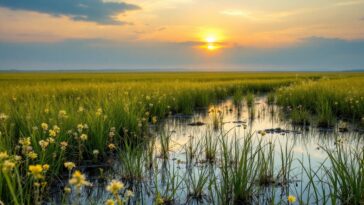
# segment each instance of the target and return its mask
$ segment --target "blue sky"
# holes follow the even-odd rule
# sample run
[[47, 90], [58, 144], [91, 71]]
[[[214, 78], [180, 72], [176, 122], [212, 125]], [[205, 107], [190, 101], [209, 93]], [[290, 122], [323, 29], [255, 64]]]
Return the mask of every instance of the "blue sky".
[[283, 71], [290, 70], [315, 71], [364, 69], [364, 0], [330, 1], [322, 0], [314, 1], [280, 0], [274, 3], [263, 1], [241, 1], [231, 0], [215, 2], [204, 0], [149, 0], [122, 1], [118, 0], [67, 0], [63, 1], [41, 0], [28, 1], [24, 0], [0, 0], [0, 70], [99, 70], [110, 69], [133, 70], [216, 70]]

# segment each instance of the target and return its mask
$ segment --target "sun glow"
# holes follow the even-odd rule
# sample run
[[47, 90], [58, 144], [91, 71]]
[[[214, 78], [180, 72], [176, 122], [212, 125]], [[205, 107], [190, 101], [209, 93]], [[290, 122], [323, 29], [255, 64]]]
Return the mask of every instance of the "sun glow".
[[215, 51], [220, 49], [221, 47], [222, 49], [223, 36], [221, 32], [217, 30], [210, 30], [206, 31], [205, 29], [205, 31], [200, 33], [201, 47], [202, 48], [208, 51]]

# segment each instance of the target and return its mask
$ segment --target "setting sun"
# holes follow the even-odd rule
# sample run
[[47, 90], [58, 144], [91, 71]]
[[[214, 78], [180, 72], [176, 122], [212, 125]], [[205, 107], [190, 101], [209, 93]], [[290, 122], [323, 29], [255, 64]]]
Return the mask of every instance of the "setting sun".
[[207, 36], [202, 39], [203, 43], [202, 48], [203, 48], [209, 51], [214, 51], [220, 48], [221, 48], [221, 38], [217, 37], [217, 35], [213, 34], [207, 34], [209, 35], [205, 35]]

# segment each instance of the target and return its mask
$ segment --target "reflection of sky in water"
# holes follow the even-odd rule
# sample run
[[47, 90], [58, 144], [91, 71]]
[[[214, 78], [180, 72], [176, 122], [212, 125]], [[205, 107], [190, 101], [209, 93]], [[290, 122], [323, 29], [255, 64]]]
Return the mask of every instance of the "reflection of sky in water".
[[[268, 106], [264, 97], [258, 97], [254, 105], [254, 118], [250, 119], [250, 112], [246, 105], [242, 106], [239, 113], [237, 108], [233, 105], [231, 100], [225, 101], [206, 110], [202, 110], [191, 116], [184, 116], [182, 115], [169, 117], [163, 123], [164, 129], [166, 134], [171, 136], [169, 151], [170, 155], [167, 161], [160, 158], [160, 152], [161, 148], [160, 141], [157, 139], [155, 146], [155, 151], [158, 168], [157, 176], [148, 170], [145, 170], [145, 179], [142, 183], [133, 186], [136, 195], [133, 200], [141, 202], [144, 204], [153, 204], [153, 195], [155, 188], [155, 181], [158, 181], [158, 186], [161, 191], [165, 185], [163, 181], [168, 178], [168, 174], [173, 172], [178, 175], [177, 181], [182, 182], [177, 193], [177, 204], [186, 203], [186, 197], [188, 194], [184, 182], [188, 168], [186, 164], [186, 149], [191, 143], [196, 150], [197, 159], [195, 164], [192, 168], [192, 173], [196, 178], [202, 169], [207, 166], [207, 163], [203, 163], [205, 158], [203, 146], [204, 146], [204, 136], [209, 135], [215, 140], [221, 137], [221, 133], [226, 134], [225, 138], [231, 140], [236, 138], [239, 143], [248, 133], [252, 133], [253, 144], [257, 144], [260, 140], [265, 144], [272, 142], [275, 146], [275, 174], [278, 172], [281, 164], [280, 159], [280, 147], [285, 148], [286, 144], [290, 147], [292, 146], [293, 158], [291, 179], [292, 181], [288, 187], [276, 186], [266, 187], [258, 201], [259, 204], [265, 204], [267, 199], [275, 193], [276, 202], [279, 202], [280, 198], [285, 199], [287, 191], [291, 194], [298, 196], [303, 196], [306, 201], [307, 192], [301, 193], [307, 182], [301, 163], [302, 162], [305, 167], [309, 167], [308, 156], [310, 157], [312, 170], [316, 170], [326, 158], [324, 151], [319, 146], [327, 146], [334, 149], [336, 140], [339, 137], [345, 139], [344, 146], [348, 146], [363, 145], [358, 133], [351, 132], [341, 133], [335, 131], [327, 132], [320, 132], [315, 128], [310, 127], [307, 131], [299, 128], [295, 128], [288, 122], [284, 120], [282, 111], [275, 106]], [[86, 193], [83, 200], [87, 205], [91, 200], [102, 204], [110, 195], [105, 190], [105, 184], [94, 181], [95, 188], [88, 190], [88, 198]], [[207, 112], [212, 108], [218, 109], [222, 111], [223, 121], [222, 129], [214, 130], [212, 123], [212, 114]], [[120, 168], [123, 166], [117, 162], [113, 165], [117, 168], [115, 172], [109, 172], [106, 174], [108, 179], [120, 179]], [[258, 131], [279, 128], [288, 132], [272, 133], [268, 133], [264, 136], [258, 134]], [[193, 122], [202, 122], [207, 124], [200, 126], [190, 126], [188, 124]], [[219, 157], [218, 153], [216, 165], [213, 172], [218, 175]], [[190, 201], [186, 204], [196, 204], [196, 201]], [[327, 160], [324, 165], [330, 165]], [[205, 205], [210, 203], [205, 201]], [[321, 170], [318, 175], [322, 174]]]
[[[250, 112], [247, 106], [243, 105], [239, 112], [230, 99], [218, 105], [209, 107], [221, 110], [223, 114], [223, 122], [222, 133], [228, 133], [228, 137], [244, 138], [248, 133], [252, 133], [253, 137], [253, 143], [257, 144], [260, 139], [265, 144], [271, 141], [275, 146], [275, 172], [278, 172], [280, 165], [280, 147], [285, 148], [286, 144], [290, 147], [292, 146], [293, 158], [291, 180], [299, 184], [293, 183], [290, 186], [290, 193], [300, 195], [306, 197], [306, 193], [300, 193], [301, 180], [304, 187], [308, 180], [305, 176], [301, 163], [306, 167], [310, 165], [313, 170], [317, 170], [324, 161], [324, 165], [329, 166], [329, 162], [325, 160], [327, 156], [325, 152], [319, 147], [324, 146], [334, 149], [335, 145], [336, 139], [341, 138], [345, 139], [344, 146], [355, 146], [362, 143], [358, 133], [351, 132], [341, 133], [335, 129], [325, 132], [313, 127], [306, 129], [294, 127], [288, 121], [284, 120], [282, 110], [275, 106], [267, 106], [265, 98], [261, 97], [256, 99], [254, 107], [254, 118], [250, 119]], [[185, 148], [188, 144], [192, 136], [195, 143], [202, 146], [204, 138], [208, 133], [214, 135], [216, 141], [221, 134], [221, 130], [213, 131], [212, 113], [208, 114], [207, 111], [201, 111], [190, 117], [180, 117], [176, 118], [172, 117], [166, 120], [165, 127], [166, 130], [172, 131], [171, 156], [184, 162], [185, 158]], [[258, 134], [258, 131], [279, 128], [287, 132], [268, 133], [264, 136]], [[202, 122], [207, 124], [200, 126], [190, 126], [187, 124], [193, 122]], [[275, 189], [277, 199], [282, 190], [279, 187]], [[201, 151], [200, 156], [203, 160], [203, 151]], [[323, 172], [317, 172], [318, 176]], [[247, 125], [245, 130], [243, 124]]]

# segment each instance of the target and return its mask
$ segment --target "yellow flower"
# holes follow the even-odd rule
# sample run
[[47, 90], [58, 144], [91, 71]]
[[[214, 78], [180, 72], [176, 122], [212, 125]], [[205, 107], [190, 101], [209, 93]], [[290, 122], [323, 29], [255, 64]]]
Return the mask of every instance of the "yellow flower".
[[49, 129], [49, 136], [52, 137], [56, 137], [57, 133], [56, 131], [51, 129], [50, 131]]
[[3, 151], [5, 152], [0, 152], [0, 160], [3, 160], [9, 157], [7, 153], [7, 151]]
[[45, 108], [44, 111], [47, 115], [49, 113], [49, 109], [47, 108]]
[[117, 194], [120, 190], [124, 188], [124, 184], [120, 181], [116, 180], [112, 180], [108, 185], [106, 188], [106, 190], [114, 194]]
[[18, 155], [14, 155], [14, 159], [15, 161], [19, 161], [22, 160], [22, 157]]
[[71, 188], [69, 187], [65, 187], [64, 189], [65, 193], [70, 193], [71, 192]]
[[89, 137], [85, 134], [82, 134], [80, 137], [81, 141], [86, 141], [88, 138]]
[[39, 143], [39, 144], [44, 151], [48, 146], [49, 144], [49, 142], [44, 140], [40, 140]]
[[47, 141], [51, 144], [53, 144], [55, 141], [55, 139], [51, 137], [47, 138]]
[[60, 110], [58, 114], [58, 117], [61, 118], [66, 118], [67, 116], [67, 112], [64, 110]]
[[116, 148], [115, 144], [111, 143], [108, 145], [108, 148], [111, 150], [117, 149]]
[[152, 118], [152, 123], [155, 124], [157, 123], [157, 118], [158, 117], [154, 116]]
[[83, 112], [84, 111], [84, 107], [81, 106], [78, 108], [78, 112]]
[[90, 186], [91, 184], [91, 183], [87, 181], [85, 175], [80, 172], [81, 171], [76, 170], [73, 174], [71, 179], [69, 180], [69, 184], [76, 186], [78, 188], [82, 187], [83, 186]]
[[50, 166], [48, 164], [44, 164], [42, 167], [44, 171], [47, 171], [48, 170]]
[[23, 138], [19, 139], [19, 144], [24, 145], [22, 146], [27, 146], [31, 145], [30, 137], [26, 137], [28, 138]]
[[44, 177], [42, 173], [43, 172], [43, 168], [42, 165], [36, 164], [38, 165], [29, 165], [29, 170], [33, 176], [37, 179], [42, 179]]
[[61, 150], [64, 150], [62, 151], [66, 150], [66, 149], [68, 145], [69, 144], [65, 141], [61, 141], [63, 142], [60, 142]]
[[33, 159], [33, 160], [37, 158], [38, 157], [37, 153], [36, 153], [32, 151], [30, 152], [29, 152], [27, 156], [31, 159]]
[[115, 205], [115, 204], [114, 200], [110, 199], [108, 199], [105, 203], [105, 205]]
[[66, 169], [71, 170], [76, 166], [75, 163], [71, 162], [65, 162], [64, 164], [65, 168], [68, 168]]
[[46, 123], [41, 123], [41, 126], [44, 131], [48, 130], [48, 124]]
[[54, 124], [53, 129], [56, 133], [60, 133], [60, 126], [59, 128], [56, 124], [55, 126]]
[[296, 201], [296, 197], [292, 195], [289, 195], [288, 198], [287, 198], [289, 203], [294, 203]]
[[100, 108], [98, 108], [96, 112], [96, 116], [100, 116], [103, 112], [104, 111]]
[[82, 124], [78, 124], [77, 127], [78, 132], [80, 132], [81, 133], [84, 127], [84, 125]]
[[133, 197], [134, 195], [133, 191], [129, 190], [128, 189], [125, 193], [125, 197], [130, 198], [128, 197]]
[[13, 170], [15, 166], [15, 163], [9, 160], [5, 160], [2, 166], [2, 170], [5, 172]]

